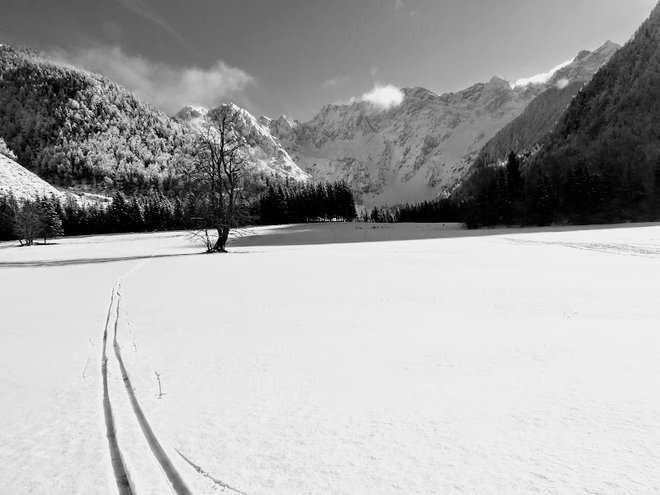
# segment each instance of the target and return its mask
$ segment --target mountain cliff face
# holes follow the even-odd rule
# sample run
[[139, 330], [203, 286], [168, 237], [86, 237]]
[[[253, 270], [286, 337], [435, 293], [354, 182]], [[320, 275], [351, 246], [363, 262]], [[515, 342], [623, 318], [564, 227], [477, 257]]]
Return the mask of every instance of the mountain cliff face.
[[477, 161], [490, 162], [503, 161], [511, 150], [520, 154], [531, 152], [552, 129], [558, 121], [574, 97], [603, 65], [608, 62], [620, 47], [616, 44], [609, 41], [593, 52], [586, 51], [580, 52], [571, 64], [557, 71], [548, 82], [549, 87], [532, 101], [519, 116], [501, 130], [482, 148]]
[[309, 122], [302, 123], [283, 117], [274, 120], [262, 119], [298, 165], [316, 179], [331, 180], [346, 180], [366, 206], [430, 199], [450, 189], [463, 178], [485, 144], [523, 112], [532, 101], [546, 90], [559, 87], [575, 89], [576, 81], [587, 81], [612, 54], [616, 46], [609, 43], [594, 53], [582, 52], [571, 62], [539, 82], [522, 85], [514, 85], [498, 77], [456, 93], [437, 95], [422, 88], [403, 89], [404, 97], [400, 105], [386, 110], [364, 101], [326, 106]]
[[200, 107], [187, 106], [175, 115], [176, 120], [185, 123], [198, 132], [203, 132], [208, 128], [212, 117], [217, 113], [227, 112], [234, 117], [232, 123], [234, 128], [244, 141], [249, 159], [249, 164], [253, 173], [260, 174], [266, 177], [273, 177], [281, 181], [305, 182], [310, 178], [309, 174], [301, 170], [282, 147], [277, 139], [272, 136], [267, 126], [265, 127], [252, 115], [247, 111], [233, 104], [226, 104], [211, 110]]

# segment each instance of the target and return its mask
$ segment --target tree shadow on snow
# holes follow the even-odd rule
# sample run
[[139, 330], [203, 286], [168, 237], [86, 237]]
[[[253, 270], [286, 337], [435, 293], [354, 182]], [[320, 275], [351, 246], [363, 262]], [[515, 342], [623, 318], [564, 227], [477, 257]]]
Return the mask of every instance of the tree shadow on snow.
[[47, 267], [56, 267], [82, 265], [132, 261], [190, 256], [198, 255], [203, 253], [197, 252], [190, 253], [170, 254], [142, 255], [130, 256], [105, 257], [87, 258], [52, 260], [34, 260], [24, 261], [0, 262], [0, 268], [24, 268]]
[[513, 228], [496, 228], [469, 230], [458, 224], [382, 224], [360, 223], [337, 223], [329, 222], [316, 224], [301, 224], [262, 228], [248, 231], [231, 239], [228, 244], [228, 249], [240, 247], [264, 247], [362, 243], [445, 239], [525, 234], [586, 231], [590, 230], [621, 229], [660, 226], [660, 223], [598, 225]]

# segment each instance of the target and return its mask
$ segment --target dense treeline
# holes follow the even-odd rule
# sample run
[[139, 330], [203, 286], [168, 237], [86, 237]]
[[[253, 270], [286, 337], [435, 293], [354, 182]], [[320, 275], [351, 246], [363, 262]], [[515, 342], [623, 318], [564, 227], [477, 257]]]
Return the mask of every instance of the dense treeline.
[[393, 214], [393, 220], [396, 222], [419, 223], [449, 223], [461, 221], [461, 209], [459, 204], [449, 198], [440, 198], [435, 200], [414, 204], [406, 204], [396, 207]]
[[[64, 201], [54, 197], [38, 199], [33, 201], [18, 201], [12, 197], [0, 197], [0, 240], [20, 239], [24, 244], [32, 244], [36, 238], [79, 235], [197, 229], [203, 228], [203, 221], [210, 206], [204, 197], [190, 193], [181, 200], [178, 196], [172, 201], [159, 191], [152, 191], [148, 194], [128, 197], [121, 193], [116, 193], [109, 204], [83, 203], [71, 196]], [[352, 222], [356, 217], [355, 201], [351, 189], [343, 182], [287, 187], [271, 187], [250, 205], [250, 221], [255, 224], [265, 225], [339, 220]]]
[[277, 186], [279, 187], [270, 186], [267, 190], [259, 199], [256, 208], [258, 222], [265, 225], [272, 224], [301, 223], [331, 220], [353, 221], [356, 217], [356, 207], [353, 194], [347, 183], [342, 181], [335, 183], [325, 183], [291, 186], [287, 187]]
[[461, 219], [470, 227], [502, 225], [532, 225], [606, 223], [634, 221], [652, 221], [660, 218], [660, 159], [656, 164], [649, 178], [633, 174], [605, 173], [592, 169], [580, 161], [560, 174], [549, 174], [542, 170], [528, 169], [524, 175], [520, 173], [521, 163], [519, 157], [512, 153], [505, 166], [483, 166], [476, 170], [462, 190]]
[[461, 205], [450, 198], [439, 198], [435, 200], [418, 203], [400, 205], [392, 207], [386, 206], [377, 207], [362, 210], [358, 216], [359, 220], [364, 222], [379, 223], [451, 223], [460, 222], [462, 217], [462, 210]]
[[574, 98], [552, 132], [543, 140], [539, 151], [517, 165], [522, 170], [520, 187], [512, 185], [508, 167], [518, 158], [511, 155], [506, 167], [481, 163], [456, 195], [470, 204], [465, 220], [471, 226], [506, 224], [601, 223], [657, 220], [660, 216], [660, 4], [629, 42], [618, 51], [612, 58]]
[[33, 51], [0, 45], [0, 135], [17, 156], [19, 162], [56, 186], [81, 186], [89, 190], [120, 190], [128, 194], [142, 193], [154, 188], [176, 193], [181, 191], [185, 185], [178, 171], [188, 167], [190, 157], [191, 137], [183, 126], [114, 83], [100, 76], [51, 63]]

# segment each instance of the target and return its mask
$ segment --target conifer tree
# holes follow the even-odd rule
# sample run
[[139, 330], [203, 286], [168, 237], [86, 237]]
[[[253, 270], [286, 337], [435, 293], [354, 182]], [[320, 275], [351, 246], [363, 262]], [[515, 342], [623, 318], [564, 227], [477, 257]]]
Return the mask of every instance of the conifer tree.
[[48, 238], [54, 238], [63, 236], [64, 232], [62, 226], [62, 219], [58, 212], [53, 199], [43, 199], [41, 202], [41, 214], [42, 218], [40, 235], [44, 240], [44, 244], [46, 244]]

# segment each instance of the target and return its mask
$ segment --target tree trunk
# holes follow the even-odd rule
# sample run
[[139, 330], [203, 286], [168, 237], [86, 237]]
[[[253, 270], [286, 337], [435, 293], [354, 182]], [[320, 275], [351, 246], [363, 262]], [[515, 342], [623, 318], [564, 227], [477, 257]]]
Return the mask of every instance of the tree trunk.
[[226, 253], [227, 252], [225, 248], [228, 238], [230, 229], [227, 227], [222, 227], [217, 229], [218, 231], [218, 238], [212, 250], [214, 252]]

